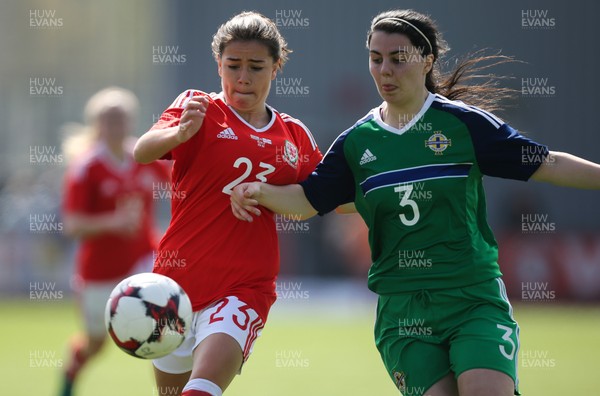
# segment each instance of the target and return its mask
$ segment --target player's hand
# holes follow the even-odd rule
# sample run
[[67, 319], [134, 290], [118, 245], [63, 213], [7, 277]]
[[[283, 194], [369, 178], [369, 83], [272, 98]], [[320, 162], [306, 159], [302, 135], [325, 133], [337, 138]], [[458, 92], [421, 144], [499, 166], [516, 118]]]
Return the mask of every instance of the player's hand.
[[242, 183], [233, 188], [230, 198], [232, 211], [235, 217], [241, 220], [251, 222], [253, 221], [253, 215], [260, 216], [262, 211], [257, 207], [259, 203], [258, 199], [260, 195], [260, 191], [261, 183], [257, 182], [253, 182], [251, 183]]
[[183, 107], [184, 109], [181, 116], [179, 127], [177, 134], [177, 140], [181, 143], [186, 142], [198, 132], [203, 122], [209, 102], [207, 96], [194, 96], [185, 103]]

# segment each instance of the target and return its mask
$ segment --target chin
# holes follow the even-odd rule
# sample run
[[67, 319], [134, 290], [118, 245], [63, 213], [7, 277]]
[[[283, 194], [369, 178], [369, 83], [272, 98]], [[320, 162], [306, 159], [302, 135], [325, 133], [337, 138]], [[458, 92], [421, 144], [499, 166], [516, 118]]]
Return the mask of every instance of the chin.
[[391, 93], [383, 91], [379, 91], [379, 93], [382, 99], [389, 102], [393, 102], [393, 99], [394, 101], [396, 95], [393, 93]]
[[237, 99], [233, 101], [233, 103], [236, 108], [242, 109], [246, 109], [250, 108], [254, 105], [254, 101], [242, 99]]

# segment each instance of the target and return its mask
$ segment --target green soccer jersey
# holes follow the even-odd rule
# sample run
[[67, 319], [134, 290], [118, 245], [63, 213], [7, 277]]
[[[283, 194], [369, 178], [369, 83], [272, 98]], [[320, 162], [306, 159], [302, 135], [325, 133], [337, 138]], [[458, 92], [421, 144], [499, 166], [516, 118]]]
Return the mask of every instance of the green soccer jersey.
[[373, 263], [369, 272], [369, 289], [382, 295], [414, 290], [461, 287], [500, 276], [496, 241], [487, 223], [485, 198], [482, 182], [483, 175], [526, 180], [534, 173], [548, 153], [548, 149], [526, 138], [492, 115], [480, 109], [430, 93], [420, 113], [401, 129], [391, 127], [382, 121], [378, 106], [337, 138], [316, 170], [302, 185], [309, 201], [322, 215], [341, 204], [354, 201], [357, 209], [369, 228], [369, 240]]

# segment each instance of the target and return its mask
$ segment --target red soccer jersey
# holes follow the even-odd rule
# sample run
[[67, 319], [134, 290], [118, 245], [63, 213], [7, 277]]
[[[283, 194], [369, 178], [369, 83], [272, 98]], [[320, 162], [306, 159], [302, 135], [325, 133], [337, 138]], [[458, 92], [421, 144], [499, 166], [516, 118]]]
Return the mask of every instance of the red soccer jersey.
[[127, 275], [141, 258], [150, 254], [156, 246], [157, 236], [154, 229], [153, 214], [153, 202], [157, 184], [169, 179], [168, 170], [159, 163], [144, 165], [136, 163], [130, 153], [124, 163], [117, 162], [104, 145], [99, 144], [76, 160], [68, 170], [65, 182], [65, 196], [62, 209], [67, 213], [89, 215], [98, 215], [114, 211], [121, 200], [139, 198], [143, 203], [142, 223], [139, 232], [132, 236], [105, 233], [82, 239], [77, 253], [76, 266], [76, 273], [84, 281], [99, 281], [120, 279]]
[[270, 107], [271, 120], [265, 127], [258, 129], [249, 124], [224, 102], [223, 95], [190, 90], [182, 93], [164, 113], [152, 129], [162, 129], [178, 125], [185, 101], [188, 97], [203, 95], [208, 97], [209, 103], [202, 126], [196, 135], [167, 154], [165, 158], [174, 160], [172, 179], [173, 186], [171, 223], [160, 243], [154, 271], [175, 279], [189, 295], [195, 312], [228, 295], [234, 295], [252, 306], [264, 321], [275, 298], [275, 280], [279, 270], [279, 249], [273, 213], [262, 208], [263, 214], [251, 223], [240, 221], [233, 216], [230, 206], [230, 194], [233, 187], [245, 181], [261, 181], [279, 185], [292, 184], [303, 180], [311, 173], [322, 156], [310, 132], [301, 122]]

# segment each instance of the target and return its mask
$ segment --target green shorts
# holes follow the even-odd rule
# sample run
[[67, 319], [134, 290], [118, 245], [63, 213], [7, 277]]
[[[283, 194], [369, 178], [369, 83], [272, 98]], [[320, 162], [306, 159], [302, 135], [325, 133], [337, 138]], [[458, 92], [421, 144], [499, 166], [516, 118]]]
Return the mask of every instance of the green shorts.
[[493, 369], [509, 375], [515, 381], [515, 394], [518, 395], [517, 361], [519, 344], [519, 328], [512, 316], [512, 308], [507, 298], [504, 284], [499, 277], [480, 283], [460, 288], [428, 290], [379, 297], [375, 327], [375, 341], [389, 375], [404, 395], [421, 395], [438, 381], [450, 373], [457, 377], [465, 371], [478, 368]]

